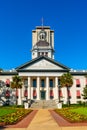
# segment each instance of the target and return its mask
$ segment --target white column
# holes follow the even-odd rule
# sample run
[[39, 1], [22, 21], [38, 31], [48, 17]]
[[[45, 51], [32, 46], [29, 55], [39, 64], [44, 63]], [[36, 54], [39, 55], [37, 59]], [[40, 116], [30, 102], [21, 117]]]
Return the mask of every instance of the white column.
[[49, 100], [49, 77], [46, 77], [46, 100]]
[[37, 100], [40, 100], [40, 77], [37, 77]]
[[57, 95], [59, 94], [58, 91], [58, 77], [55, 77], [55, 95], [54, 95], [56, 100], [57, 99], [58, 99], [59, 96]]
[[30, 77], [28, 77], [28, 99], [31, 99], [31, 86]]

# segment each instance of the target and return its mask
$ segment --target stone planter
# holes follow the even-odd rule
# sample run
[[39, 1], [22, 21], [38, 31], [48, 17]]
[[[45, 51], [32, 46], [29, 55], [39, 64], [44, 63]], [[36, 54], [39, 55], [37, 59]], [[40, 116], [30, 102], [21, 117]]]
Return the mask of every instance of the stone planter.
[[62, 103], [61, 102], [57, 104], [58, 109], [62, 109]]

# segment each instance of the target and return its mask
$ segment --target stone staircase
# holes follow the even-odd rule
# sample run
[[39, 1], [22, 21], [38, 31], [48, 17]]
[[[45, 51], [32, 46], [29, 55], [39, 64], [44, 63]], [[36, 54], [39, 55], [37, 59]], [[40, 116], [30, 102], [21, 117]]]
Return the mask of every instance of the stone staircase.
[[35, 101], [31, 104], [31, 108], [45, 108], [43, 109], [48, 108], [57, 108], [57, 105], [58, 101], [56, 100], [37, 100]]

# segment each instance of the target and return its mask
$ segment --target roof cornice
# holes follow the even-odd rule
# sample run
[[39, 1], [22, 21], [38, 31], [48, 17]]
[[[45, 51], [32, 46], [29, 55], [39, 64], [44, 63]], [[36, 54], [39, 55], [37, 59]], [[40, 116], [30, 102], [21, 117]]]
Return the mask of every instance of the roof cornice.
[[55, 70], [53, 69], [51, 70], [52, 69], [48, 70], [47, 69], [41, 70], [43, 69], [39, 70], [35, 69], [33, 70], [29, 70], [25, 69], [27, 70], [23, 69], [19, 69], [18, 72], [60, 72], [58, 73], [65, 72], [69, 72], [69, 70]]
[[33, 63], [37, 63], [35, 62], [42, 60], [40, 59], [44, 59], [50, 62], [51, 62], [56, 65], [61, 67], [66, 70], [70, 70], [71, 69], [66, 66], [58, 62], [57, 62], [54, 60], [48, 57], [44, 56], [39, 56], [41, 57], [38, 57], [28, 62], [27, 62], [24, 64], [16, 68], [15, 68], [17, 72], [19, 69], [23, 69], [24, 67], [32, 65]]
[[80, 75], [85, 76], [87, 75], [87, 72], [83, 72], [80, 71], [76, 72], [71, 72], [70, 71], [71, 75], [75, 76], [73, 75], [77, 75], [82, 76]]
[[18, 75], [18, 72], [12, 72], [6, 71], [8, 72], [3, 71], [1, 73], [0, 71], [0, 75], [12, 75], [10, 76], [14, 75]]

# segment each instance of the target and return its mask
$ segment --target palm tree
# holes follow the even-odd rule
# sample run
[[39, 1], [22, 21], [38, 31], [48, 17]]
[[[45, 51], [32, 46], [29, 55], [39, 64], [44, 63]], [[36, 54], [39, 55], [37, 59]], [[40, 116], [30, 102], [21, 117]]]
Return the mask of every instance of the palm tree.
[[69, 95], [69, 86], [70, 88], [73, 84], [73, 80], [72, 76], [69, 72], [64, 74], [60, 77], [60, 83], [61, 87], [66, 87], [67, 89], [67, 104], [69, 105], [70, 104]]
[[[16, 92], [18, 89], [18, 95], [19, 93], [18, 98], [18, 105], [21, 105], [21, 90], [23, 82], [22, 83], [22, 78], [20, 76], [16, 75], [13, 77], [12, 76], [11, 88], [14, 88], [12, 89], [16, 88]], [[16, 101], [16, 103], [17, 103], [17, 102]]]
[[86, 84], [83, 90], [83, 95], [82, 93], [83, 99], [85, 99], [86, 101], [87, 97], [87, 86]]

